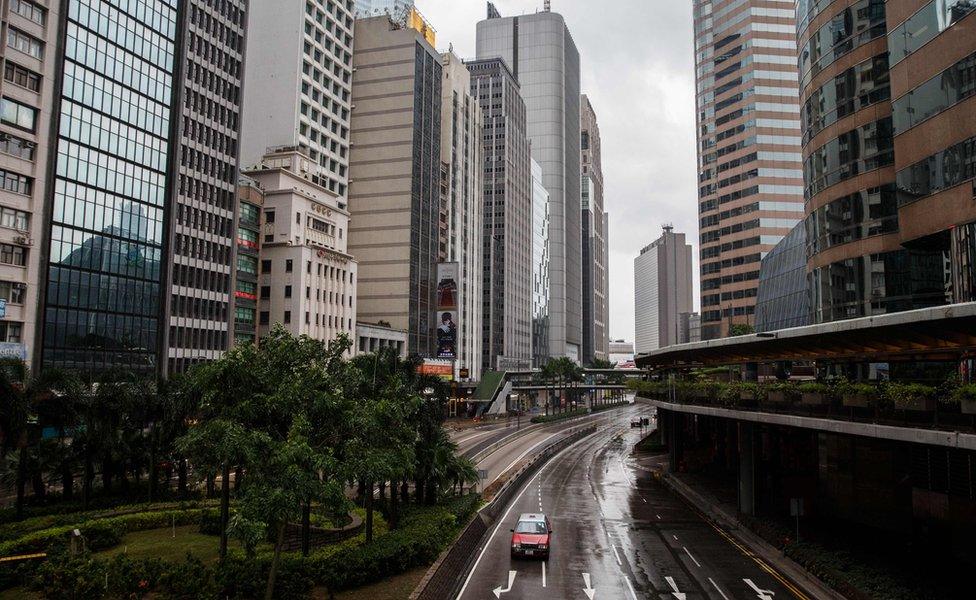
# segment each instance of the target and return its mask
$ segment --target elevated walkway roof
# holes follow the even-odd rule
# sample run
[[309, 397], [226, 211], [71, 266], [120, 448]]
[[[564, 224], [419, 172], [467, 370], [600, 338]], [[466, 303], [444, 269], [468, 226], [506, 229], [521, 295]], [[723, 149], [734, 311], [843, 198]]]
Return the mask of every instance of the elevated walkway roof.
[[638, 355], [635, 360], [639, 368], [650, 369], [723, 365], [790, 360], [862, 361], [879, 362], [917, 360], [954, 360], [971, 355], [976, 356], [976, 301], [827, 323], [763, 333], [672, 346]]

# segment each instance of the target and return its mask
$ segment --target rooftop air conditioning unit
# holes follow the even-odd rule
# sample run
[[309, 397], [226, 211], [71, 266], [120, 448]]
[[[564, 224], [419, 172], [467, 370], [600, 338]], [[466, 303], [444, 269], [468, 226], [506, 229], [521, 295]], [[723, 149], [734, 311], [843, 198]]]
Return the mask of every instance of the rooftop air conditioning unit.
[[15, 238], [15, 243], [25, 246], [33, 246], [33, 241], [31, 238], [24, 236], [19, 236]]

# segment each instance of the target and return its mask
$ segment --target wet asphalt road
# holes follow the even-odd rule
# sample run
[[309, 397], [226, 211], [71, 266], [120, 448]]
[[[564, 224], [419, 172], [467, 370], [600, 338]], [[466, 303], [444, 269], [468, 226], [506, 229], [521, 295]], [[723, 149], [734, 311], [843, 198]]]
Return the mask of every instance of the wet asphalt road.
[[[591, 600], [610, 599], [731, 600], [736, 599], [781, 600], [807, 597], [786, 587], [694, 511], [630, 461], [632, 447], [640, 438], [639, 430], [628, 428], [631, 416], [651, 413], [649, 407], [633, 406], [615, 412], [614, 425], [605, 427], [556, 456], [522, 489], [479, 556], [460, 595], [460, 600], [572, 599]], [[547, 562], [510, 558], [510, 531], [521, 513], [545, 512], [553, 523], [552, 555]]]

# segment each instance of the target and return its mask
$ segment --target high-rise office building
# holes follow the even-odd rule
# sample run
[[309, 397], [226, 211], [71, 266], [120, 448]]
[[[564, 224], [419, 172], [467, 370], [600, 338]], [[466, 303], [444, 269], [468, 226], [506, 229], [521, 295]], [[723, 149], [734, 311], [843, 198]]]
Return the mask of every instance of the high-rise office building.
[[357, 263], [347, 251], [349, 216], [341, 198], [320, 184], [313, 183], [308, 175], [314, 170], [314, 163], [309, 156], [293, 148], [267, 154], [258, 166], [244, 172], [261, 190], [262, 201], [260, 267], [257, 279], [258, 295], [257, 336], [266, 335], [273, 326], [280, 325], [295, 335], [307, 335], [315, 339], [331, 341], [343, 334], [355, 341], [357, 308], [356, 301]]
[[294, 147], [314, 161], [307, 176], [312, 182], [343, 198], [347, 195], [349, 161], [353, 36], [353, 0], [309, 0], [305, 2], [250, 2], [247, 64], [245, 69], [244, 108], [240, 166], [247, 168], [257, 165], [269, 151]]
[[482, 251], [483, 334], [482, 371], [496, 368], [501, 358], [506, 365], [518, 364], [528, 368], [532, 363], [533, 294], [533, 196], [531, 166], [531, 147], [526, 132], [526, 111], [517, 80], [502, 58], [471, 61], [467, 65], [471, 75], [471, 93], [483, 112], [483, 164], [484, 174]]
[[44, 233], [43, 281], [48, 285], [42, 301], [44, 316], [40, 361], [46, 366], [95, 371], [118, 367], [144, 372], [155, 372], [163, 352], [162, 331], [167, 325], [163, 308], [169, 260], [166, 235], [180, 146], [172, 137], [181, 116], [177, 102], [183, 82], [176, 77], [181, 66], [179, 2], [163, 0], [146, 4], [103, 4], [98, 11], [82, 0], [68, 0], [64, 16], [60, 97], [53, 99], [57, 125], [55, 166], [49, 195], [53, 210]]
[[441, 95], [441, 202], [442, 222], [441, 247], [442, 261], [458, 264], [458, 302], [455, 379], [460, 381], [462, 369], [467, 371], [469, 380], [480, 381], [482, 362], [482, 288], [480, 284], [482, 275], [483, 179], [482, 109], [476, 97], [472, 97], [470, 72], [458, 56], [450, 52], [442, 55], [443, 81]]
[[702, 338], [711, 339], [726, 335], [731, 324], [753, 324], [760, 261], [803, 217], [803, 181], [799, 117], [795, 33], [796, 18], [792, 1], [693, 0], [696, 62], [698, 146]]
[[609, 318], [608, 295], [608, 240], [606, 228], [608, 220], [604, 207], [604, 189], [600, 132], [595, 112], [587, 96], [583, 95], [581, 99], [581, 218], [582, 268], [583, 332], [583, 361], [588, 364], [595, 359], [607, 361], [609, 340], [608, 325]]
[[681, 339], [681, 314], [693, 312], [692, 271], [692, 246], [686, 243], [685, 233], [675, 233], [670, 226], [666, 226], [661, 237], [643, 249], [634, 262], [635, 292], [635, 349], [638, 354], [679, 343]]
[[349, 200], [352, 222], [349, 232], [349, 251], [359, 262], [359, 317], [366, 322], [385, 321], [395, 328], [408, 330], [408, 351], [430, 358], [435, 352], [433, 337], [437, 264], [440, 257], [441, 103], [442, 72], [441, 57], [421, 32], [387, 16], [357, 20], [353, 103], [357, 106], [353, 118], [352, 180]]
[[807, 265], [814, 323], [913, 309], [952, 302], [976, 300], [976, 211], [973, 164], [976, 158], [976, 97], [973, 93], [973, 71], [976, 64], [976, 4], [970, 0], [847, 0], [827, 4], [800, 0], [797, 9], [806, 204]]
[[533, 158], [531, 165], [533, 209], [532, 224], [532, 367], [541, 368], [548, 362], [551, 356], [549, 349], [549, 307], [550, 289], [549, 282], [550, 266], [549, 255], [550, 251], [549, 244], [550, 221], [549, 212], [549, 195], [543, 183], [541, 166]]
[[183, 50], [176, 81], [180, 84], [178, 103], [179, 117], [173, 120], [177, 130], [179, 160], [168, 210], [168, 293], [163, 297], [164, 325], [162, 331], [167, 360], [160, 363], [164, 374], [184, 372], [194, 364], [219, 358], [228, 348], [232, 337], [234, 305], [235, 212], [247, 5], [246, 0], [228, 0], [218, 5], [206, 0], [188, 0], [182, 9], [181, 22]]
[[36, 353], [35, 336], [40, 324], [37, 310], [38, 296], [43, 286], [42, 264], [44, 260], [41, 242], [45, 237], [45, 207], [48, 190], [47, 172], [52, 137], [50, 111], [57, 79], [58, 51], [57, 37], [59, 32], [61, 3], [22, 1], [3, 2], [0, 12], [5, 41], [0, 50], [4, 71], [0, 86], [0, 239], [0, 321], [0, 356], [30, 360]]
[[507, 63], [519, 84], [526, 107], [526, 130], [531, 141], [533, 156], [542, 167], [544, 184], [550, 195], [550, 262], [549, 351], [552, 356], [567, 356], [579, 362], [582, 357], [582, 298], [580, 197], [580, 56], [562, 15], [548, 11], [503, 19], [489, 2], [488, 19], [477, 23], [477, 55], [478, 59], [501, 58]]

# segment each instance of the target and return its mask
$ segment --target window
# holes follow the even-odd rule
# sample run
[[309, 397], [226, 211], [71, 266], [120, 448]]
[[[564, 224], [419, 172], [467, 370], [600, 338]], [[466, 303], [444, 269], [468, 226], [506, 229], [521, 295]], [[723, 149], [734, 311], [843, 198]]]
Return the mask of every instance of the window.
[[257, 286], [254, 282], [239, 280], [237, 283], [237, 291], [241, 292], [250, 296], [254, 296], [257, 290]]
[[284, 297], [287, 298], [291, 298], [292, 296], [292, 286], [287, 284], [284, 288]]
[[26, 249], [22, 247], [5, 244], [0, 244], [0, 263], [21, 266], [26, 266]]
[[3, 98], [0, 102], [0, 119], [4, 123], [30, 131], [35, 131], [36, 127], [36, 109], [7, 98]]
[[241, 307], [237, 307], [235, 310], [235, 320], [239, 323], [253, 325], [255, 316], [255, 310], [251, 308]]
[[270, 299], [271, 295], [271, 290], [270, 286], [262, 286], [261, 289], [260, 297], [262, 300], [266, 300]]
[[268, 325], [270, 321], [269, 311], [261, 311], [259, 315], [259, 325]]
[[15, 229], [21, 231], [29, 231], [29, 226], [30, 216], [27, 212], [5, 207], [0, 207], [0, 227]]
[[265, 222], [268, 223], [274, 223], [275, 221], [275, 212], [273, 211], [265, 211]]
[[21, 66], [7, 60], [4, 66], [4, 80], [26, 88], [36, 92], [40, 91], [41, 76]]
[[240, 217], [242, 221], [257, 223], [259, 219], [259, 209], [253, 205], [241, 202], [240, 207]]
[[239, 271], [255, 275], [257, 274], [257, 260], [256, 258], [244, 255], [238, 255], [237, 260], [237, 267]]
[[43, 43], [29, 35], [11, 27], [8, 30], [8, 38], [7, 43], [8, 47], [18, 50], [35, 58], [39, 59], [43, 59]]
[[0, 132], [0, 152], [15, 156], [26, 160], [33, 161], [36, 146], [33, 142], [5, 133]]
[[0, 188], [12, 192], [25, 195], [29, 195], [32, 190], [33, 179], [23, 175], [0, 169]]
[[0, 321], [0, 342], [17, 343], [21, 343], [22, 327], [22, 323], [8, 322]]
[[9, 11], [20, 15], [42, 26], [45, 24], [46, 10], [40, 6], [29, 0], [10, 0], [9, 5]]
[[261, 261], [261, 272], [265, 274], [271, 273], [272, 269], [272, 260], [266, 259]]
[[21, 283], [2, 281], [0, 281], [0, 300], [5, 300], [12, 304], [23, 304], [26, 294], [26, 286]]
[[284, 311], [284, 318], [283, 320], [284, 324], [290, 324], [291, 322], [291, 311]]
[[289, 273], [293, 272], [293, 260], [291, 259], [286, 259], [285, 271]]

